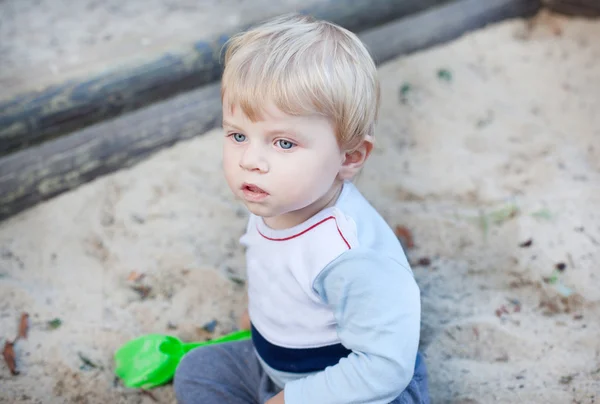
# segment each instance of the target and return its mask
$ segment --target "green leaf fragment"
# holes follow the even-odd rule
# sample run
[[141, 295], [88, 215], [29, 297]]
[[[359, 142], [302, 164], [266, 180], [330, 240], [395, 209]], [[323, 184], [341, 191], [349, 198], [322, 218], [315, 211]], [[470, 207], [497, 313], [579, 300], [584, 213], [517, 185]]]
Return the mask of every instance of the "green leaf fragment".
[[401, 86], [400, 91], [400, 96], [399, 94], [400, 102], [403, 104], [407, 103], [409, 97], [412, 90], [412, 86], [408, 83], [405, 83]]
[[405, 83], [401, 86], [400, 91], [401, 95], [404, 97], [405, 97], [409, 94], [412, 89], [412, 87], [409, 83]]
[[443, 68], [438, 70], [437, 75], [439, 79], [444, 81], [451, 82], [452, 80], [452, 73], [448, 70]]
[[491, 225], [499, 225], [512, 218], [516, 216], [519, 212], [519, 208], [514, 204], [511, 204], [506, 206], [488, 213], [482, 210], [480, 211], [478, 216], [477, 221], [485, 237], [487, 237], [489, 230]]
[[511, 204], [500, 209], [492, 212], [489, 215], [489, 219], [495, 224], [500, 224], [514, 217], [518, 214], [519, 210], [515, 204]]
[[48, 326], [48, 327], [53, 330], [59, 328], [62, 324], [62, 323], [61, 319], [57, 318], [54, 319], [47, 322]]
[[544, 208], [530, 214], [534, 217], [536, 218], [541, 219], [551, 220], [553, 216], [549, 210]]
[[487, 237], [487, 236], [489, 229], [489, 221], [487, 215], [482, 211], [481, 213], [480, 211], [479, 220], [481, 229], [485, 236]]

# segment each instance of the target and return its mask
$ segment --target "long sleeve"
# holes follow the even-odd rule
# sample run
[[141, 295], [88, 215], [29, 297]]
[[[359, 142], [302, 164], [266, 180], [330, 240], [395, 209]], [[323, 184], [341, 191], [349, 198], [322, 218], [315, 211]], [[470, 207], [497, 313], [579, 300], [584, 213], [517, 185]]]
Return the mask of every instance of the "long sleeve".
[[413, 375], [420, 334], [420, 293], [411, 271], [388, 257], [380, 256], [375, 251], [359, 249], [346, 252], [328, 265], [315, 279], [314, 288], [323, 301], [333, 309], [337, 325], [337, 331], [342, 344], [353, 352], [346, 358], [341, 359], [339, 363], [313, 375], [287, 383], [284, 390], [286, 404], [339, 404], [357, 403], [382, 404], [391, 402], [407, 387]]

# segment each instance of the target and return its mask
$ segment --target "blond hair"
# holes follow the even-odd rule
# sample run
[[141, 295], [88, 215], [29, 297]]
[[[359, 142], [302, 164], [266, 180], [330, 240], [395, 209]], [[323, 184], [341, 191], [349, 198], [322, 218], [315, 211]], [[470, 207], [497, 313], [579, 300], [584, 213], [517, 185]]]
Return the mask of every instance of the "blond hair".
[[316, 20], [311, 17], [294, 14], [282, 16], [233, 37], [228, 41], [224, 60], [225, 66], [222, 81], [221, 96], [223, 101], [226, 93], [229, 107], [239, 106], [252, 121], [260, 119], [266, 103], [273, 102], [277, 108], [290, 115], [306, 115], [317, 114], [327, 117], [334, 126], [339, 146], [350, 149], [356, 147], [365, 136], [372, 135], [379, 108], [380, 91], [375, 65], [368, 51], [355, 34], [330, 22]]

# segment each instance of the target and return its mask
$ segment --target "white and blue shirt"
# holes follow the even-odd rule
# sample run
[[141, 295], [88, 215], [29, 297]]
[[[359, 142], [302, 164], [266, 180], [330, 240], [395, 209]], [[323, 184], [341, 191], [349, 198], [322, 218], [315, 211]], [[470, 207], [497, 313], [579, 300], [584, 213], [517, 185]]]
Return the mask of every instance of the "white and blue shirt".
[[246, 232], [240, 240], [246, 248], [249, 306], [254, 346], [261, 364], [272, 380], [285, 390], [285, 404], [389, 403], [405, 389], [413, 376], [420, 333], [420, 293], [403, 250], [393, 231], [353, 184], [346, 182], [335, 205], [325, 209], [298, 226], [282, 230], [268, 228], [261, 217], [251, 215]]

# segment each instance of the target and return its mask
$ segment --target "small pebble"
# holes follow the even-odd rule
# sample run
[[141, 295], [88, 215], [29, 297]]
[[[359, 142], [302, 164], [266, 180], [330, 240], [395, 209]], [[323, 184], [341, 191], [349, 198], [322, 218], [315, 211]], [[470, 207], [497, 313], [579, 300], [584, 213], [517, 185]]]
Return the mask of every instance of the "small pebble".
[[145, 223], [145, 219], [140, 215], [133, 213], [135, 214], [131, 214], [131, 219], [135, 222], [139, 224], [143, 224]]
[[431, 265], [431, 259], [427, 257], [422, 257], [424, 258], [420, 258], [416, 263], [415, 266], [419, 266], [428, 267]]
[[530, 239], [526, 241], [519, 244], [519, 247], [524, 248], [530, 247], [532, 245], [533, 241], [534, 240]]
[[206, 331], [210, 333], [212, 333], [215, 331], [217, 324], [217, 320], [212, 320], [204, 325], [202, 328]]

